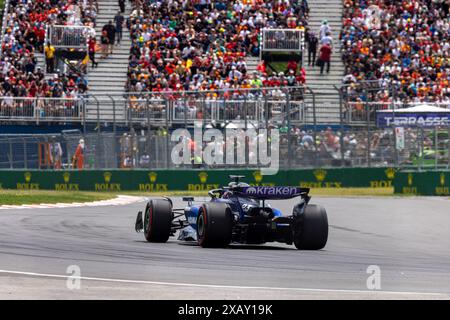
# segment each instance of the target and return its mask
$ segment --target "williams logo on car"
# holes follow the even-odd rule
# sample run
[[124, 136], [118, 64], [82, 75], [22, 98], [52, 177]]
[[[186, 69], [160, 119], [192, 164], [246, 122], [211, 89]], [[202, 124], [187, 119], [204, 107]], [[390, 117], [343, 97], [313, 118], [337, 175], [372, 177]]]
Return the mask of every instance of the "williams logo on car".
[[39, 188], [39, 184], [37, 183], [32, 183], [32, 173], [30, 172], [26, 172], [25, 171], [24, 176], [25, 183], [17, 183], [17, 189], [22, 190], [38, 190]]
[[252, 195], [256, 195], [257, 193], [257, 192], [256, 188], [255, 188], [251, 187], [253, 188], [248, 188], [246, 192], [247, 194]]
[[55, 185], [55, 190], [60, 191], [79, 191], [79, 184], [74, 183], [70, 183], [71, 175], [69, 172], [65, 172], [64, 174], [63, 172], [63, 179], [64, 183], [56, 184]]
[[111, 183], [113, 175], [111, 172], [106, 172], [103, 174], [104, 182], [105, 183], [95, 183], [95, 191], [121, 191], [121, 184], [119, 183]]
[[140, 191], [149, 192], [157, 192], [168, 191], [168, 185], [166, 184], [162, 184], [156, 183], [158, 178], [158, 173], [154, 172], [150, 172], [149, 174], [148, 172], [148, 176], [150, 183], [143, 183], [139, 184], [139, 189]]
[[209, 176], [207, 172], [200, 172], [198, 175], [200, 182], [200, 184], [188, 184], [188, 191], [204, 191], [213, 189], [217, 189], [221, 186], [218, 184], [208, 184], [208, 180]]

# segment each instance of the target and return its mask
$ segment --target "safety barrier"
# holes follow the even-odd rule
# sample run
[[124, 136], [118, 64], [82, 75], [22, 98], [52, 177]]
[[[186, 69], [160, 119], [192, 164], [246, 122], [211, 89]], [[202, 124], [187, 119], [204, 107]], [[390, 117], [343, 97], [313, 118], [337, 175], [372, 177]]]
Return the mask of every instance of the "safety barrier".
[[[0, 188], [25, 190], [36, 189], [59, 190], [112, 191], [128, 191], [159, 192], [179, 190], [192, 191], [205, 191], [225, 185], [229, 182], [230, 170], [136, 170], [68, 171], [2, 170], [0, 174]], [[279, 171], [277, 175], [263, 176], [259, 170], [235, 170], [232, 174], [245, 175], [249, 184], [266, 186], [281, 185], [287, 185], [314, 188], [336, 188], [355, 187], [378, 188], [392, 187], [397, 171], [393, 168], [354, 168], [350, 169], [323, 169]]]
[[394, 184], [394, 190], [395, 194], [411, 195], [434, 196], [450, 196], [450, 171], [440, 170], [442, 171], [426, 171], [422, 172], [410, 171], [406, 171], [398, 172]]

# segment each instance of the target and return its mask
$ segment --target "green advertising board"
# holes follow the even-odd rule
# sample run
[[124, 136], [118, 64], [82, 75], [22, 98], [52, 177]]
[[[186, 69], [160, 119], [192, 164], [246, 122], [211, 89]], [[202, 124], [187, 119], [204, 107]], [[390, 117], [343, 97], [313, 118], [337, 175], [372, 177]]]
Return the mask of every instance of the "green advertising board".
[[397, 173], [394, 183], [394, 190], [395, 194], [413, 195], [436, 196], [450, 196], [450, 171], [441, 171], [412, 172], [405, 171]]
[[225, 185], [229, 182], [229, 174], [245, 175], [248, 183], [252, 185], [286, 185], [316, 188], [340, 188], [353, 187], [376, 188], [392, 187], [396, 172], [394, 168], [351, 168], [347, 169], [323, 169], [279, 171], [277, 175], [263, 176], [259, 170], [128, 170], [76, 171], [6, 170], [0, 171], [0, 188], [7, 189], [32, 190], [34, 189], [70, 191], [128, 191], [159, 192], [183, 190], [190, 191], [205, 191]]

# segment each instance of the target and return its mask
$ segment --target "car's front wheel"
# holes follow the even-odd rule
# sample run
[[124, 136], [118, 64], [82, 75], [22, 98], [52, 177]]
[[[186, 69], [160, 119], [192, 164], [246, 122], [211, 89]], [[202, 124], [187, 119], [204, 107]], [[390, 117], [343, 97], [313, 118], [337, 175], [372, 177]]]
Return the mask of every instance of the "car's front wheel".
[[197, 221], [197, 237], [199, 245], [203, 247], [224, 247], [230, 244], [232, 234], [233, 220], [231, 210], [227, 204], [223, 203], [216, 203], [212, 202], [204, 204], [199, 210], [199, 213]]
[[308, 205], [302, 217], [302, 221], [301, 225], [298, 229], [294, 231], [294, 243], [297, 249], [306, 250], [319, 250], [325, 247], [328, 237], [328, 222], [326, 210], [322, 206], [314, 205]]
[[144, 233], [145, 237], [148, 242], [158, 242], [160, 243], [167, 242], [171, 234], [171, 230], [173, 217], [172, 206], [169, 200], [151, 200], [147, 205], [144, 215]]

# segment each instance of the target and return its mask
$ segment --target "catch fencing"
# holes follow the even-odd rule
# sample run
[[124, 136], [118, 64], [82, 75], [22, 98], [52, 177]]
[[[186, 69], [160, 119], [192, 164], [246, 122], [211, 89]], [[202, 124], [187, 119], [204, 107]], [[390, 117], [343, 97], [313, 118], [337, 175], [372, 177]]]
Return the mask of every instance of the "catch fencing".
[[[227, 131], [221, 129], [225, 136], [225, 142], [195, 142], [203, 150], [212, 144], [219, 143], [219, 152], [224, 164], [209, 165], [205, 161], [195, 162], [192, 156], [192, 162], [176, 165], [173, 159], [173, 152], [180, 141], [172, 138], [173, 129], [161, 126], [157, 129], [130, 130], [125, 132], [107, 132], [85, 133], [81, 131], [65, 132], [59, 135], [44, 135], [0, 136], [0, 169], [72, 169], [76, 168], [73, 156], [80, 140], [85, 139], [84, 162], [83, 169], [243, 169], [250, 169], [262, 167], [250, 159], [250, 151], [244, 162], [226, 163], [225, 151], [229, 142], [226, 138]], [[286, 169], [364, 167], [386, 167], [407, 168], [420, 170], [427, 169], [450, 168], [450, 131], [448, 127], [425, 128], [421, 127], [405, 129], [400, 139], [395, 129], [353, 128], [341, 129], [325, 128], [316, 131], [295, 126], [290, 130], [285, 127], [280, 128], [279, 156], [279, 169]], [[249, 151], [248, 142], [241, 143], [238, 147]], [[193, 129], [188, 128], [188, 132], [194, 137]], [[261, 134], [260, 129], [256, 129], [257, 136]]]

